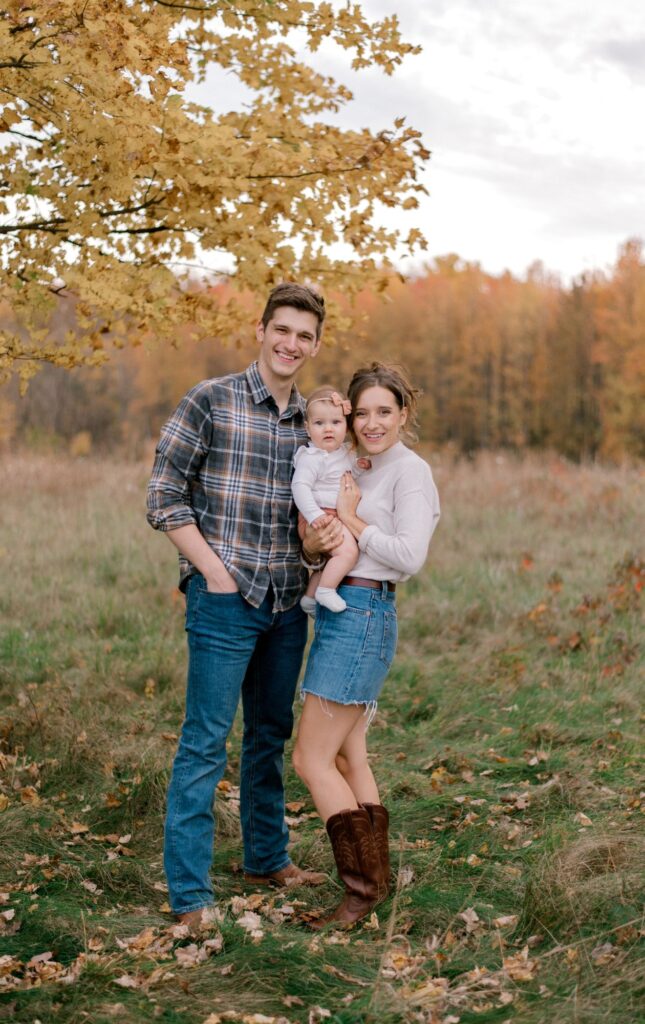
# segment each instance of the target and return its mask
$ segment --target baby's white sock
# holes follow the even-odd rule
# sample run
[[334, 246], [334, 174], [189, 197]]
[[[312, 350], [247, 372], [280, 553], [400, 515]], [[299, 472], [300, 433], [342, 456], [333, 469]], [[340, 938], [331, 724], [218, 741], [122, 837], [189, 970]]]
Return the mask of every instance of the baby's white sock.
[[315, 598], [318, 603], [327, 608], [333, 612], [343, 612], [346, 608], [346, 603], [344, 599], [338, 595], [335, 589], [327, 587], [317, 587], [315, 594]]
[[300, 606], [304, 612], [311, 617], [315, 617], [316, 609], [316, 599], [305, 594], [300, 600]]

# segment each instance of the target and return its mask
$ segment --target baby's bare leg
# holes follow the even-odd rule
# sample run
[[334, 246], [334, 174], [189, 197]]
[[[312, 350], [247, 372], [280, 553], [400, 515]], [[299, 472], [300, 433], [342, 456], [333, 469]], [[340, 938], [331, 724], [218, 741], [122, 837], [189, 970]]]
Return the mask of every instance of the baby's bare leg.
[[308, 585], [305, 592], [305, 596], [312, 598], [315, 596], [316, 590], [320, 584], [321, 578], [321, 571], [316, 571], [311, 573]]
[[343, 525], [343, 539], [341, 545], [335, 548], [320, 575], [319, 586], [326, 588], [335, 589], [355, 565], [358, 559], [359, 549], [356, 541], [348, 529]]

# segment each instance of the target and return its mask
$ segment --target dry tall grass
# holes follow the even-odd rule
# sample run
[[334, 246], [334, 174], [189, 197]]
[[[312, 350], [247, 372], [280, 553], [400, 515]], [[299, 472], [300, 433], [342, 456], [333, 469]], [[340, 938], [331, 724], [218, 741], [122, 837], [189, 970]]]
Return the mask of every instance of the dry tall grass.
[[[7, 457], [2, 465], [6, 497], [0, 509], [0, 831], [0, 999], [18, 1021], [170, 1021], [241, 1020], [363, 1022], [606, 1022], [637, 1022], [642, 904], [638, 893], [643, 863], [640, 748], [642, 639], [639, 606], [645, 570], [637, 552], [642, 527], [643, 475], [639, 467], [574, 466], [556, 458], [481, 455], [473, 464], [431, 456], [444, 508], [427, 569], [400, 591], [401, 645], [371, 733], [374, 765], [391, 812], [399, 892], [378, 911], [378, 919], [350, 934], [313, 939], [289, 919], [337, 894], [334, 881], [321, 893], [250, 898], [235, 868], [240, 856], [236, 796], [239, 736], [231, 738], [229, 771], [218, 798], [220, 830], [214, 873], [221, 898], [223, 950], [192, 965], [188, 943], [169, 933], [161, 864], [161, 834], [165, 786], [182, 713], [185, 661], [182, 614], [173, 547], [144, 523], [144, 493], [149, 466], [83, 460]], [[294, 858], [332, 868], [328, 845], [297, 778], [287, 769], [288, 797], [305, 805], [291, 812]], [[238, 922], [249, 909], [260, 915], [264, 937], [255, 941]]]

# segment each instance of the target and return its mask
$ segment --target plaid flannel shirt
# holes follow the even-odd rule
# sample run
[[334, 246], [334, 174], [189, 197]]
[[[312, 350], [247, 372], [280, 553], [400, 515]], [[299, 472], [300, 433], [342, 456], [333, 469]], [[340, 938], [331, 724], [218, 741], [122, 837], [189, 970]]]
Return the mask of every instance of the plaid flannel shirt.
[[[304, 401], [294, 386], [287, 409], [282, 414], [262, 379], [256, 362], [245, 371], [201, 382], [186, 395], [162, 429], [148, 491], [148, 522], [157, 530], [168, 531], [194, 523], [235, 580], [244, 599], [258, 608], [272, 585], [275, 611], [287, 610], [297, 602], [305, 586], [307, 575], [302, 565], [296, 513], [291, 491], [292, 462], [297, 448], [308, 441], [304, 425]], [[180, 589], [185, 590], [188, 578], [198, 570], [180, 555]]]

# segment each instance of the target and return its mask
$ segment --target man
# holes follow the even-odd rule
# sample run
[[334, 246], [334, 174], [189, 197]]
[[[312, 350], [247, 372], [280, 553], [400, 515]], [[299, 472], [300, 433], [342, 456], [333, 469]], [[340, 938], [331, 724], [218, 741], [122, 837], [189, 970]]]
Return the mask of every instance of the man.
[[[292, 705], [306, 640], [307, 620], [298, 603], [306, 581], [290, 487], [293, 455], [307, 439], [304, 423], [304, 402], [293, 383], [304, 364], [318, 353], [325, 314], [324, 300], [310, 287], [287, 283], [274, 287], [256, 330], [260, 357], [244, 372], [204, 381], [189, 392], [163, 428], [148, 490], [148, 522], [166, 533], [180, 553], [180, 588], [185, 592], [189, 661], [185, 717], [168, 793], [163, 857], [172, 908], [182, 923], [198, 929], [204, 910], [215, 902], [210, 877], [214, 831], [213, 805], [215, 790], [226, 766], [226, 744], [241, 694], [244, 714], [240, 791], [245, 877], [259, 884], [320, 884], [325, 876], [292, 865], [287, 852], [288, 832], [284, 819], [283, 748], [294, 727]], [[313, 559], [340, 543], [340, 523], [330, 518], [325, 528], [305, 535], [305, 553]]]

